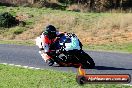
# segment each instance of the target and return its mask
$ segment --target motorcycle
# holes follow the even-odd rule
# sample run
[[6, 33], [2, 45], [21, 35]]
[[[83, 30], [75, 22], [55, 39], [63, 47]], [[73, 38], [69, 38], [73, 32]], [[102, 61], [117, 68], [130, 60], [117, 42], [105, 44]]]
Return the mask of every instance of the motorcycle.
[[82, 50], [82, 45], [81, 43], [75, 34], [69, 33], [67, 33], [67, 34], [60, 37], [57, 42], [56, 42], [52, 45], [51, 46], [51, 50], [53, 50], [51, 55], [50, 56], [54, 59], [52, 60], [58, 64], [58, 65], [63, 66], [72, 66], [77, 67], [81, 66], [83, 68], [87, 68], [91, 69], [95, 67], [95, 64], [93, 60], [87, 53]]

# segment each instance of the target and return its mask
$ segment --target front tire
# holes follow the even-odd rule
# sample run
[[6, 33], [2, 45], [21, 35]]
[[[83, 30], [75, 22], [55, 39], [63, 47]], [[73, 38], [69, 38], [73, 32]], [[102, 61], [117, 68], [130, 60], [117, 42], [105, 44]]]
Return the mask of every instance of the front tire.
[[88, 54], [83, 51], [81, 54], [82, 54], [81, 57], [82, 55], [81, 61], [82, 67], [85, 68], [93, 69], [95, 66], [95, 64], [93, 60]]
[[86, 59], [83, 63], [83, 65], [82, 63], [83, 68], [87, 68], [92, 69], [95, 67], [95, 64], [92, 58], [91, 57], [89, 58], [84, 58]]

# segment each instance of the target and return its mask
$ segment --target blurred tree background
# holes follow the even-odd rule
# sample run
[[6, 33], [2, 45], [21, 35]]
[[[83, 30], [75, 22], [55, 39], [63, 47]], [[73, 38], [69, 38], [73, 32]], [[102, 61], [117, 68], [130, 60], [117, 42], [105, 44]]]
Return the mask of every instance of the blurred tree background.
[[55, 9], [65, 9], [63, 10], [67, 9], [69, 10], [82, 11], [80, 10], [84, 11], [89, 12], [87, 11], [101, 12], [113, 10], [127, 11], [131, 11], [132, 5], [132, 0], [0, 0], [1, 6], [4, 2], [4, 4], [17, 5], [30, 6], [43, 7], [47, 7]]

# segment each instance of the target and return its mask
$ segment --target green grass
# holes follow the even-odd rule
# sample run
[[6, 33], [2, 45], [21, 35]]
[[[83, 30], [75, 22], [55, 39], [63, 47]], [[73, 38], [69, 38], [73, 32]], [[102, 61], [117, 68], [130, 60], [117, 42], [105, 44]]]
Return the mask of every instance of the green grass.
[[[2, 35], [2, 37], [3, 37], [10, 40], [13, 39], [18, 35], [26, 31], [27, 29], [25, 27], [17, 26], [16, 27], [8, 28], [4, 28], [0, 27], [0, 35]], [[2, 39], [1, 36], [0, 39]]]
[[23, 41], [19, 40], [0, 40], [0, 44], [7, 44], [20, 45], [24, 45], [31, 46], [35, 45], [35, 41], [31, 40], [27, 40]]
[[132, 53], [132, 43], [125, 43], [123, 44], [109, 44], [95, 45], [84, 45], [83, 49], [88, 50], [93, 50], [100, 51], [104, 51], [117, 52], [130, 53]]
[[67, 72], [62, 72], [54, 70], [49, 69], [39, 70], [27, 69], [19, 67], [10, 66], [6, 65], [0, 65], [0, 88], [132, 88], [132, 87], [123, 85], [113, 84], [87, 84], [83, 86], [78, 85], [76, 81], [76, 77], [77, 73]]

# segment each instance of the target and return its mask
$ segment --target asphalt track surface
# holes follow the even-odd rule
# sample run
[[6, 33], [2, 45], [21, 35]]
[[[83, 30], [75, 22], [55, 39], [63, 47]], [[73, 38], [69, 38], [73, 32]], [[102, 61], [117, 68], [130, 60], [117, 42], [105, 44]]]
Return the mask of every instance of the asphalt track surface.
[[[51, 67], [47, 66], [47, 65], [43, 60], [39, 54], [38, 51], [38, 47], [36, 46], [26, 46], [16, 45], [0, 44], [0, 63], [5, 63], [18, 65], [25, 66], [33, 67], [38, 68], [45, 69], [53, 69], [61, 71], [72, 72], [77, 73], [77, 68], [71, 67], [56, 67], [58, 66]], [[92, 57], [95, 62], [96, 66], [94, 69], [86, 69], [87, 74], [130, 74], [132, 78], [132, 54], [125, 53], [121, 53], [103, 52], [91, 51], [87, 51], [88, 54]], [[132, 85], [132, 81], [130, 84]]]

